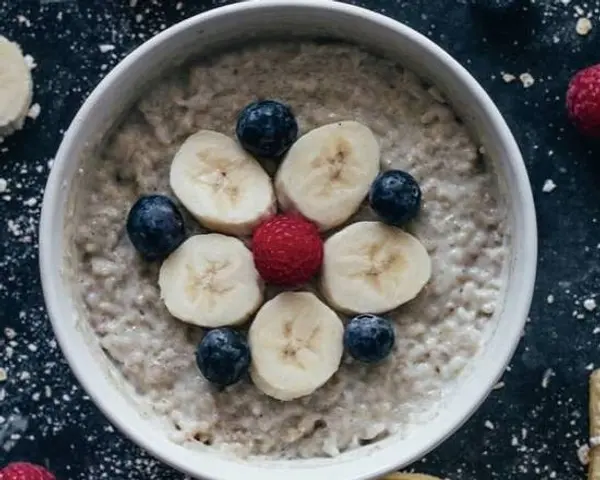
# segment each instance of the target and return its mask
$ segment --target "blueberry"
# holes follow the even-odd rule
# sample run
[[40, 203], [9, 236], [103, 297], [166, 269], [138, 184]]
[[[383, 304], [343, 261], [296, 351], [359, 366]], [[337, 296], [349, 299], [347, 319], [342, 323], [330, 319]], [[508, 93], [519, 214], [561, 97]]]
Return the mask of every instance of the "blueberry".
[[248, 370], [250, 363], [250, 350], [247, 342], [244, 336], [233, 329], [224, 327], [209, 331], [203, 338], [198, 347], [196, 353], [196, 362], [203, 376], [212, 383], [221, 386], [227, 386], [236, 383]]
[[403, 171], [397, 170], [390, 170], [380, 174], [375, 180], [371, 186], [369, 194], [369, 202], [373, 210], [384, 222], [392, 225], [401, 226], [415, 218], [419, 212], [421, 201], [421, 190], [416, 180], [409, 174]]
[[240, 143], [247, 151], [256, 156], [268, 159], [276, 159], [282, 157], [296, 140], [298, 133], [298, 126], [295, 118], [289, 107], [279, 102], [271, 100], [265, 100], [252, 103], [245, 107], [239, 115], [236, 128], [236, 134]]
[[129, 237], [136, 250], [147, 260], [163, 259], [178, 247], [185, 239], [185, 230], [183, 218], [173, 201], [168, 197], [161, 195], [147, 195], [139, 198], [130, 209], [127, 219], [126, 229]]
[[371, 314], [361, 314], [351, 319], [345, 328], [344, 337], [344, 343], [347, 350], [350, 355], [357, 360], [367, 363], [376, 363], [381, 361], [389, 355], [393, 347], [395, 340], [395, 331], [391, 322], [387, 319]]

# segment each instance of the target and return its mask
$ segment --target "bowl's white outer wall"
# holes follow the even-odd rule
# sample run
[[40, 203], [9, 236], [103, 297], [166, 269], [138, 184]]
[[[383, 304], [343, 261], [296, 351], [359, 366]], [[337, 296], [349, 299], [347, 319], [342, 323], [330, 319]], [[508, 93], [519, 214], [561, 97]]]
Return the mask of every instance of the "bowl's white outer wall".
[[[468, 419], [486, 397], [504, 370], [518, 344], [531, 302], [536, 269], [537, 237], [533, 199], [527, 175], [518, 146], [498, 110], [484, 91], [468, 72], [440, 48], [415, 31], [386, 17], [354, 6], [323, 0], [252, 0], [212, 10], [177, 24], [147, 42], [124, 59], [96, 88], [79, 111], [65, 135], [55, 160], [45, 191], [40, 228], [40, 268], [45, 300], [57, 339], [73, 371], [87, 392], [104, 413], [124, 434], [163, 461], [195, 478], [210, 480], [260, 479], [265, 480], [358, 480], [371, 479], [415, 461], [442, 442]], [[278, 33], [300, 32], [352, 39], [391, 55], [440, 86], [476, 130], [490, 154], [495, 159], [509, 191], [508, 200], [512, 215], [512, 254], [506, 300], [496, 333], [456, 395], [450, 395], [440, 416], [406, 440], [392, 439], [332, 459], [274, 462], [247, 462], [226, 458], [207, 452], [193, 452], [170, 442], [159, 428], [141, 415], [107, 376], [105, 367], [91, 351], [88, 338], [79, 327], [69, 288], [61, 274], [63, 262], [65, 214], [70, 182], [76, 173], [82, 153], [138, 95], [141, 82], [155, 77], [176, 59], [180, 59], [209, 45], [219, 45], [249, 37], [257, 32]]]

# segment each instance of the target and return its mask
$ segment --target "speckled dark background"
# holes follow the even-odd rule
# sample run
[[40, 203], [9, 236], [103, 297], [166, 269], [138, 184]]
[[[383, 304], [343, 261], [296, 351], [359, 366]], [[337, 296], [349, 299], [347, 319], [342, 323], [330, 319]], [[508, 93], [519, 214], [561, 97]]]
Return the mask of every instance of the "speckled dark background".
[[[584, 478], [584, 471], [576, 455], [577, 447], [587, 440], [587, 378], [595, 363], [600, 367], [598, 313], [583, 308], [583, 301], [600, 294], [600, 146], [580, 137], [566, 122], [563, 107], [565, 87], [574, 70], [600, 61], [600, 0], [536, 0], [528, 17], [495, 30], [474, 16], [464, 0], [373, 0], [355, 2], [401, 20], [438, 42], [464, 64], [486, 88], [505, 115], [520, 144], [530, 174], [538, 212], [540, 243], [539, 274], [533, 308], [522, 342], [501, 387], [494, 391], [483, 407], [461, 431], [413, 468], [457, 480], [512, 479], [547, 479], [572, 480]], [[147, 38], [175, 22], [218, 5], [209, 1], [139, 0], [133, 8], [128, 0], [0, 0], [0, 33], [18, 42], [35, 60], [35, 100], [42, 108], [37, 120], [28, 120], [24, 130], [0, 143], [0, 176], [8, 186], [0, 195], [0, 366], [8, 372], [7, 380], [0, 383], [0, 465], [16, 460], [29, 460], [50, 466], [59, 479], [164, 480], [184, 478], [157, 462], [115, 432], [78, 386], [56, 345], [44, 311], [37, 266], [37, 220], [45, 180], [65, 128], [88, 93], [117, 61]], [[501, 73], [530, 73], [536, 82], [526, 89], [519, 80], [507, 84]], [[576, 18], [589, 16], [595, 28], [585, 37], [575, 33]], [[548, 178], [558, 186], [550, 193], [541, 189]], [[101, 52], [100, 44], [115, 45], [114, 51]]]

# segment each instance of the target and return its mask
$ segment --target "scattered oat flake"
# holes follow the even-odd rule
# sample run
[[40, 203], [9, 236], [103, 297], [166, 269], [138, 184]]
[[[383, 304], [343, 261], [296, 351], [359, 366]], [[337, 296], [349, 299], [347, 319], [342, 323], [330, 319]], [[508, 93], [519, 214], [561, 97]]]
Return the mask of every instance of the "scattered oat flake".
[[522, 73], [519, 77], [519, 78], [522, 83], [524, 88], [528, 88], [532, 86], [535, 82], [535, 80], [531, 74], [529, 73]]
[[494, 385], [493, 390], [499, 390], [505, 387], [505, 382], [501, 381]]
[[542, 188], [542, 191], [545, 193], [549, 193], [556, 189], [557, 186], [552, 179], [547, 179], [544, 184]]
[[41, 107], [38, 103], [34, 103], [30, 108], [27, 115], [30, 118], [34, 120], [38, 117], [41, 111]]
[[115, 49], [116, 48], [114, 45], [108, 44], [103, 44], [99, 45], [99, 48], [102, 53], [106, 53], [111, 51]]
[[485, 427], [491, 430], [494, 430], [495, 428], [494, 424], [491, 421], [487, 420], [486, 420], [484, 424]]
[[542, 388], [547, 388], [549, 384], [550, 380], [550, 378], [554, 375], [554, 371], [550, 368], [549, 368], [544, 372], [541, 384]]
[[502, 75], [503, 82], [510, 83], [516, 80], [516, 76], [512, 74], [503, 72]]
[[587, 298], [589, 299], [584, 300], [583, 304], [584, 308], [590, 312], [594, 311], [596, 309], [597, 305], [596, 301], [592, 298]]
[[31, 27], [31, 23], [29, 19], [26, 17], [22, 15], [17, 15], [17, 19], [19, 23], [19, 24], [23, 24], [27, 27]]
[[6, 327], [4, 330], [4, 335], [10, 340], [14, 339], [17, 335], [14, 329], [10, 328], [11, 327]]
[[31, 71], [37, 67], [37, 65], [34, 58], [29, 54], [25, 54], [24, 57], [25, 62]]
[[588, 445], [589, 444], [585, 444], [581, 446], [580, 446], [577, 451], [577, 455], [581, 464], [586, 466], [589, 462], [589, 455], [590, 449]]
[[30, 207], [34, 207], [37, 203], [37, 199], [33, 197], [31, 197], [23, 202], [24, 205]]
[[579, 35], [584, 36], [589, 34], [589, 33], [592, 29], [592, 25], [591, 20], [585, 17], [580, 17], [582, 18], [579, 18], [576, 24], [576, 31]]
[[550, 304], [554, 303], [554, 296], [551, 294], [547, 296], [547, 303]]

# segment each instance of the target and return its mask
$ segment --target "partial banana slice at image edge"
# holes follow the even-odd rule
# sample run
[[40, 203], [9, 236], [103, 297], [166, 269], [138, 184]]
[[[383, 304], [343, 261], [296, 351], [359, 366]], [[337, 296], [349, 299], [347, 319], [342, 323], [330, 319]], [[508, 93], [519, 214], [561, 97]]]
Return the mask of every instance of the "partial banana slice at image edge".
[[327, 382], [339, 367], [343, 352], [343, 324], [335, 312], [317, 298], [314, 294], [307, 292], [283, 292], [263, 305], [256, 315], [249, 330], [248, 336], [252, 358], [250, 374], [255, 385], [267, 395], [283, 401], [293, 400], [310, 394]]
[[33, 84], [30, 69], [19, 46], [0, 35], [0, 137], [5, 137], [22, 128], [31, 104], [33, 88]]
[[172, 162], [170, 172], [170, 186], [177, 197], [190, 213], [204, 226], [218, 232], [234, 235], [249, 235], [260, 222], [276, 212], [276, 201], [271, 179], [258, 162], [248, 154], [231, 138], [215, 131], [201, 130], [188, 138], [179, 149]]
[[415, 473], [393, 473], [395, 474], [390, 474], [382, 478], [381, 480], [442, 480], [439, 478], [428, 475]]
[[600, 369], [593, 372], [590, 376], [589, 383], [589, 423], [590, 445], [588, 471], [588, 480], [600, 480], [600, 445], [597, 444], [600, 443]]
[[255, 267], [251, 253], [241, 241], [235, 238], [219, 234], [204, 234], [190, 237], [171, 254], [162, 264], [159, 275], [159, 284], [161, 295], [168, 310], [175, 317], [185, 322], [204, 327], [213, 328], [244, 323], [258, 308], [263, 300], [263, 284]]
[[417, 238], [398, 228], [386, 225], [380, 222], [358, 222], [346, 227], [329, 238], [324, 244], [324, 259], [320, 281], [322, 293], [332, 307], [347, 313], [381, 313], [389, 311], [415, 298], [429, 280], [431, 275], [431, 260], [425, 248]]
[[378, 174], [380, 166], [380, 151], [377, 139], [368, 127], [354, 121], [345, 121], [322, 126], [309, 132], [296, 141], [287, 154], [278, 170], [275, 180], [275, 188], [278, 199], [283, 209], [296, 211], [318, 225], [321, 230], [327, 230], [343, 223], [355, 213], [366, 196], [372, 183]]

